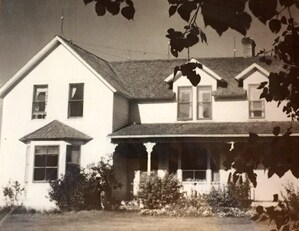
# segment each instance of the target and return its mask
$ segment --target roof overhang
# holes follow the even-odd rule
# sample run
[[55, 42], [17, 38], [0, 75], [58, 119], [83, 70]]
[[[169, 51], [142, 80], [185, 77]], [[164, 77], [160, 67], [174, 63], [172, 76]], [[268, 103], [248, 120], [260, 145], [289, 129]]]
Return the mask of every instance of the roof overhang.
[[[110, 135], [108, 136], [112, 139], [135, 139], [154, 138], [247, 138], [249, 137], [249, 133], [247, 134], [172, 134], [146, 135]], [[268, 133], [270, 134], [258, 134], [259, 137], [272, 137], [275, 135]], [[299, 133], [294, 133], [289, 136], [294, 136], [298, 137], [299, 135]]]
[[32, 58], [10, 79], [0, 88], [0, 98], [2, 98], [15, 86], [39, 63], [52, 51], [56, 48], [61, 44], [62, 45], [75, 57], [91, 72], [101, 81], [112, 91], [114, 92], [114, 93], [118, 91], [110, 84], [98, 73], [82, 58], [61, 38], [59, 36], [55, 36], [49, 43]]
[[[201, 70], [213, 78], [218, 81], [225, 82], [225, 80], [213, 71], [206, 66], [204, 65], [202, 65], [202, 69]], [[181, 71], [178, 71], [178, 72], [175, 77], [174, 74], [175, 73], [170, 74], [166, 79], [163, 80], [167, 83], [173, 82], [180, 78], [182, 75]], [[201, 63], [195, 59], [192, 59], [188, 62], [199, 63]]]
[[175, 123], [139, 124], [133, 124], [116, 131], [109, 135], [112, 140], [121, 139], [143, 139], [150, 138], [154, 139], [167, 138], [211, 138], [215, 139], [220, 138], [244, 138], [249, 137], [250, 133], [255, 133], [262, 137], [274, 137], [273, 132], [273, 127], [280, 127], [281, 131], [284, 132], [291, 128], [291, 136], [298, 137], [299, 135], [299, 122], [292, 122], [288, 121], [280, 122], [274, 121], [272, 122], [262, 121], [256, 122], [205, 122]]
[[235, 78], [237, 81], [242, 80], [248, 77], [249, 74], [254, 71], [258, 71], [267, 77], [268, 75], [269, 77], [269, 72], [259, 65], [255, 63], [254, 63], [248, 67], [236, 76], [235, 77]]

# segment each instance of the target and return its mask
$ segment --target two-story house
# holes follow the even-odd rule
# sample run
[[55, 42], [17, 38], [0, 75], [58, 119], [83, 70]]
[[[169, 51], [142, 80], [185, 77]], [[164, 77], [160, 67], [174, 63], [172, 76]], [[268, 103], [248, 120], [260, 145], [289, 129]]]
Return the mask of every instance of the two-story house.
[[[195, 190], [202, 193], [207, 192], [213, 187], [227, 182], [228, 173], [224, 169], [222, 164], [226, 153], [236, 145], [246, 142], [249, 132], [255, 132], [266, 138], [272, 136], [273, 126], [280, 126], [283, 130], [293, 125], [293, 137], [299, 136], [299, 126], [297, 122], [291, 122], [274, 103], [267, 103], [259, 98], [260, 92], [257, 88], [260, 82], [267, 81], [268, 71], [279, 68], [278, 64], [267, 67], [259, 63], [257, 58], [221, 58], [197, 59], [203, 65], [203, 69], [197, 69], [202, 79], [196, 88], [180, 73], [173, 77], [173, 68], [187, 60], [158, 60], [115, 62], [110, 63], [63, 39], [56, 36], [5, 84], [0, 90], [0, 95], [3, 100], [0, 157], [0, 186], [5, 186], [9, 180], [18, 180], [25, 188], [24, 205], [31, 207], [48, 209], [54, 206], [47, 197], [49, 186], [49, 181], [57, 179], [64, 174], [69, 164], [77, 164], [83, 167], [90, 163], [98, 161], [102, 156], [113, 155], [113, 162], [118, 179], [123, 184], [122, 188], [112, 192], [115, 198], [128, 200], [137, 192], [141, 173], [156, 170], [162, 177], [166, 171], [175, 174], [183, 184], [184, 190], [188, 194]], [[257, 170], [258, 186], [252, 192], [254, 199], [261, 200], [271, 199], [273, 191], [279, 193], [282, 184], [290, 180], [298, 184], [298, 180], [288, 173], [281, 179], [274, 175], [269, 179], [263, 169]], [[0, 195], [0, 202], [4, 202]]]

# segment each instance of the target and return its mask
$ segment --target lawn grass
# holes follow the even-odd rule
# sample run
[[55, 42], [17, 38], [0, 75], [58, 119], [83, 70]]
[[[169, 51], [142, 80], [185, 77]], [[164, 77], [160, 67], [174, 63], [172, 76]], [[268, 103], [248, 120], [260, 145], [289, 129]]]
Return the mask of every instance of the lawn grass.
[[124, 212], [85, 211], [80, 212], [72, 212], [57, 214], [16, 214], [10, 215], [0, 228], [1, 231], [33, 231], [37, 230], [50, 231], [62, 231], [75, 230], [84, 231], [103, 230], [107, 231], [116, 230], [122, 230], [126, 231], [131, 230], [144, 230], [155, 231], [160, 230], [183, 231], [235, 231], [269, 231], [270, 229], [267, 222], [257, 223], [246, 218], [230, 218], [208, 217], [204, 218], [194, 217], [168, 217], [160, 216], [156, 217], [148, 216], [141, 216], [136, 213]]

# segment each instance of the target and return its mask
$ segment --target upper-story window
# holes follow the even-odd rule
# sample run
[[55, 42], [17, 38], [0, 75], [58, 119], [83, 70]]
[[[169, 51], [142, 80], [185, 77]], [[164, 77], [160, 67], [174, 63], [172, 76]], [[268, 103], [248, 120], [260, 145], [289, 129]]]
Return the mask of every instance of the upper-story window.
[[264, 118], [265, 116], [265, 107], [264, 100], [260, 99], [261, 91], [261, 89], [257, 89], [259, 85], [250, 85], [248, 86], [249, 98], [249, 118]]
[[191, 120], [192, 118], [192, 87], [179, 87], [178, 90], [178, 119], [181, 120]]
[[211, 94], [212, 90], [211, 86], [201, 86], [197, 87], [197, 119], [212, 119], [212, 99]]
[[68, 113], [68, 117], [82, 117], [83, 115], [83, 111], [84, 93], [84, 84], [82, 83], [78, 83], [74, 84], [70, 84], [69, 89], [69, 98]]
[[47, 96], [48, 94], [48, 86], [46, 85], [35, 85], [34, 88], [33, 98], [32, 115], [32, 119], [44, 119], [46, 116]]
[[33, 181], [42, 181], [57, 180], [58, 174], [58, 166], [59, 146], [57, 145], [53, 146], [35, 146], [34, 167]]

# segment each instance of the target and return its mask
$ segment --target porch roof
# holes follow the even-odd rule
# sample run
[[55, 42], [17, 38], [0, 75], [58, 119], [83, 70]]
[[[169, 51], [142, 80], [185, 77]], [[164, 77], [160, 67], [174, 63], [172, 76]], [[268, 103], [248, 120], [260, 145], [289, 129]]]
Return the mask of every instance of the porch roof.
[[135, 138], [141, 138], [184, 137], [248, 137], [249, 133], [255, 133], [261, 136], [273, 136], [273, 127], [280, 127], [281, 132], [286, 132], [288, 128], [292, 127], [292, 135], [299, 136], [299, 122], [264, 122], [259, 122], [219, 122], [183, 123], [167, 123], [145, 124], [133, 124], [116, 131], [109, 135], [112, 139]]
[[29, 141], [36, 140], [73, 140], [89, 142], [92, 138], [78, 130], [60, 122], [61, 121], [55, 120], [48, 124], [25, 136], [19, 140], [25, 143]]

